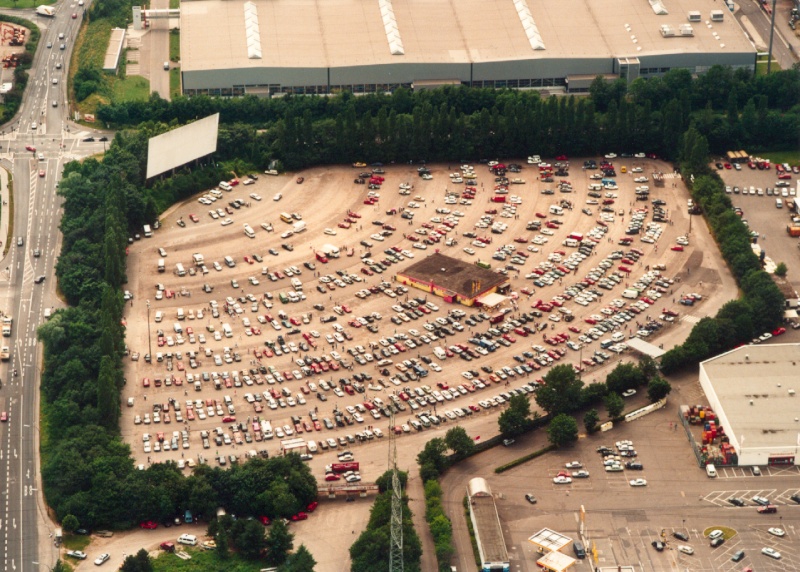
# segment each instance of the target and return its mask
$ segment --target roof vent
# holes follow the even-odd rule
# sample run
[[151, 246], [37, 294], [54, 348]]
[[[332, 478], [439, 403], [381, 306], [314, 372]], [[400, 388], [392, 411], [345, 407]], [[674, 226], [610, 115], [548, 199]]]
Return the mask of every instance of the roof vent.
[[387, 39], [389, 45], [391, 55], [404, 55], [404, 48], [396, 20], [391, 0], [379, 0], [379, 5]]
[[514, 0], [514, 4], [526, 35], [533, 50], [544, 50], [545, 48], [541, 35], [534, 21], [527, 3], [526, 0]]
[[745, 360], [748, 361], [749, 361], [749, 354], [745, 354]]
[[794, 397], [796, 392], [795, 391], [794, 389], [790, 389], [789, 388], [788, 393], [790, 396]]
[[653, 10], [656, 15], [668, 15], [669, 13], [661, 0], [648, 0]]
[[257, 7], [254, 2], [249, 1], [244, 4], [245, 28], [248, 59], [261, 59], [262, 55]]
[[663, 37], [674, 37], [676, 34], [674, 30], [671, 26], [665, 24], [660, 27], [660, 32]]
[[749, 403], [752, 407], [754, 405], [754, 401], [751, 399], [749, 402]]

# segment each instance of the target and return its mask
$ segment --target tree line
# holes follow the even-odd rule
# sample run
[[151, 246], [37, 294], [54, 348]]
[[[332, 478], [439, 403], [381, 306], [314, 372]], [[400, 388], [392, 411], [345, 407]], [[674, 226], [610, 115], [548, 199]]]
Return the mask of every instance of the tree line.
[[530, 153], [551, 156], [562, 153], [577, 156], [613, 151], [647, 151], [675, 161], [682, 135], [692, 124], [708, 141], [712, 152], [719, 153], [748, 146], [753, 148], [794, 149], [800, 124], [796, 93], [800, 92], [800, 71], [793, 69], [759, 77], [745, 71], [716, 66], [696, 79], [686, 70], [671, 70], [662, 77], [636, 80], [629, 86], [622, 80], [609, 84], [600, 77], [593, 82], [589, 97], [551, 97], [543, 100], [536, 92], [453, 87], [417, 92], [401, 89], [389, 94], [371, 94], [358, 97], [345, 93], [333, 97], [295, 96], [264, 100], [251, 95], [239, 98], [180, 97], [168, 103], [155, 95], [148, 101], [130, 101], [101, 106], [96, 116], [111, 127], [152, 123], [185, 123], [219, 111], [221, 118], [219, 157], [224, 160], [237, 156], [262, 167], [275, 158], [291, 171], [317, 164], [344, 164], [359, 160], [370, 162], [451, 161], [501, 157], [523, 157]]

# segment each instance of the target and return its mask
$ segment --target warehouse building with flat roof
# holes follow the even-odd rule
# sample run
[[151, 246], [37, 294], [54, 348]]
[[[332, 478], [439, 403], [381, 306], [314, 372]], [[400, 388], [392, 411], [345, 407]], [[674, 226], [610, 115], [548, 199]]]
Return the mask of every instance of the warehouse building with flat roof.
[[470, 306], [480, 303], [480, 298], [498, 291], [506, 290], [510, 281], [507, 276], [462, 260], [438, 253], [426, 257], [396, 275], [396, 282], [431, 293], [453, 303], [459, 303]]
[[702, 362], [699, 369], [700, 384], [725, 433], [738, 453], [738, 464], [743, 466], [764, 465], [800, 465], [800, 396], [796, 395], [800, 387], [800, 344], [760, 344], [741, 347]]
[[180, 3], [180, 41], [182, 82], [184, 94], [238, 95], [251, 94], [270, 95], [283, 93], [312, 94], [386, 92], [402, 86], [424, 88], [454, 84], [480, 87], [541, 89], [556, 92], [585, 92], [595, 76], [631, 80], [656, 76], [680, 67], [699, 74], [716, 64], [755, 69], [756, 51], [733, 15], [715, 0], [461, 0], [454, 2], [443, 0], [191, 0]]
[[510, 563], [495, 502], [487, 482], [482, 478], [474, 478], [469, 481], [467, 488], [469, 503], [470, 516], [481, 561], [481, 572], [508, 572], [510, 568]]

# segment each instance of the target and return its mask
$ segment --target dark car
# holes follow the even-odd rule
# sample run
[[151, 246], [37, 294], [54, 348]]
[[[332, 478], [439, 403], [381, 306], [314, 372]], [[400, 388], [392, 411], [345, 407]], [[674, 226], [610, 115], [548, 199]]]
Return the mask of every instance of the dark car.
[[739, 562], [740, 561], [744, 558], [745, 554], [744, 550], [739, 550], [732, 556], [731, 560], [735, 562]]
[[682, 532], [677, 532], [677, 531], [672, 533], [672, 536], [677, 539], [684, 541], [689, 541], [689, 536], [686, 534]]
[[660, 552], [664, 550], [665, 546], [664, 542], [663, 542], [659, 540], [655, 540], [651, 542], [651, 544], [656, 550]]
[[723, 544], [725, 540], [724, 537], [719, 537], [712, 540], [711, 539], [710, 546], [713, 547], [717, 547]]
[[727, 503], [728, 502], [733, 505], [739, 507], [745, 506], [745, 502], [741, 499], [737, 497], [732, 497], [727, 499]]
[[790, 497], [791, 500], [798, 504], [800, 504], [800, 493], [796, 493]]

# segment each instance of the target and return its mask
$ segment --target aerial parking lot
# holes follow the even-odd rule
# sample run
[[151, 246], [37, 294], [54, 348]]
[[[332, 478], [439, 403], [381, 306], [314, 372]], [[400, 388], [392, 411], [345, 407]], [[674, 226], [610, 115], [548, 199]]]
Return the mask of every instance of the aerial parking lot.
[[[514, 161], [507, 164], [367, 166], [316, 168], [291, 176], [241, 175], [170, 209], [151, 238], [142, 237], [130, 245], [127, 339], [131, 359], [127, 361], [122, 430], [139, 465], [174, 460], [182, 467], [204, 462], [217, 466], [243, 460], [247, 454], [281, 455], [281, 441], [302, 438], [316, 447], [302, 447], [321, 483], [334, 454], [325, 451], [378, 442], [394, 429], [409, 460], [432, 431], [455, 422], [467, 425], [495, 415], [512, 393], [531, 393], [552, 363], [572, 362], [588, 384], [603, 369], [630, 355], [626, 342], [633, 335], [667, 348], [682, 341], [692, 324], [733, 296], [717, 263], [710, 260], [714, 245], [701, 223], [689, 233], [688, 197], [680, 179], [655, 158], [610, 156], [606, 158]], [[509, 281], [509, 303], [497, 309], [467, 307], [394, 282], [394, 275], [436, 252], [503, 273]], [[362, 478], [370, 482], [384, 470], [382, 462]], [[389, 408], [396, 409], [395, 429], [389, 424]], [[330, 481], [363, 475], [330, 476]]]

